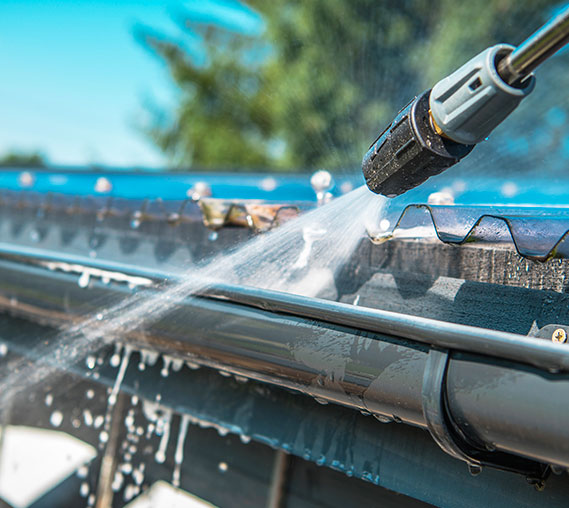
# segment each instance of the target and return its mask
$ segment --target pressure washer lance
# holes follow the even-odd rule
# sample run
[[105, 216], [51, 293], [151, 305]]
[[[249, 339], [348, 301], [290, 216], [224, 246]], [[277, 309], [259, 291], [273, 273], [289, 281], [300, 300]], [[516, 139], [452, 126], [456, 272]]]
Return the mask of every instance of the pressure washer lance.
[[531, 71], [569, 42], [569, 5], [516, 48], [505, 43], [488, 48], [450, 75], [411, 101], [376, 140], [364, 157], [362, 166], [367, 185], [374, 192], [391, 198], [401, 194], [457, 163], [472, 151], [476, 144], [488, 138], [489, 134], [502, 122], [535, 87], [535, 78]]

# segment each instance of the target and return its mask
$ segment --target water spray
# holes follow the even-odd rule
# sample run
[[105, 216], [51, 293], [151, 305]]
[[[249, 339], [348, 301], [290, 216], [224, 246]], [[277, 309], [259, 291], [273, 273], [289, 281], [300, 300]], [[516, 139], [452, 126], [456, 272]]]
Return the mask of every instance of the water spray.
[[478, 143], [487, 139], [490, 134], [534, 89], [536, 80], [532, 73], [537, 67], [569, 42], [569, 5], [517, 47], [506, 44], [499, 44], [488, 48], [430, 89], [416, 97], [398, 113], [394, 120], [379, 136], [364, 156], [362, 167], [367, 185], [374, 192], [391, 198], [402, 194], [457, 163], [469, 154]]

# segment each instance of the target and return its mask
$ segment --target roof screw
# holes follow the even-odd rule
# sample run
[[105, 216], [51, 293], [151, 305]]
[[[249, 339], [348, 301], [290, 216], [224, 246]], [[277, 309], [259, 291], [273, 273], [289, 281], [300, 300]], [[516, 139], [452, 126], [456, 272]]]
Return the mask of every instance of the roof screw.
[[565, 343], [567, 340], [567, 334], [565, 330], [561, 328], [557, 328], [553, 333], [551, 338], [553, 342], [561, 343]]

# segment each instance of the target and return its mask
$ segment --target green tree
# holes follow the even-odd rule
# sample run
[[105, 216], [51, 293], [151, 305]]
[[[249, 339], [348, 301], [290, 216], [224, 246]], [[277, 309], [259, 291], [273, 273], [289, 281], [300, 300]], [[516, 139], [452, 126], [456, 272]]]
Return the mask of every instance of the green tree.
[[10, 151], [0, 157], [0, 166], [5, 167], [44, 167], [47, 165], [47, 161], [44, 155], [36, 151], [32, 152], [14, 151]]
[[257, 11], [265, 22], [265, 29], [261, 35], [250, 35], [233, 31], [219, 24], [201, 22], [190, 18], [183, 21], [184, 29], [202, 39], [206, 57], [203, 62], [178, 42], [146, 30], [139, 33], [145, 44], [165, 61], [180, 92], [180, 100], [172, 117], [157, 115], [148, 133], [176, 164], [204, 168], [246, 170], [257, 168], [279, 170], [326, 168], [332, 170], [357, 167], [365, 150], [385, 125], [407, 101], [486, 47], [500, 41], [516, 43], [546, 18], [556, 1], [487, 0], [483, 3], [446, 0], [270, 0], [246, 0], [246, 7]]

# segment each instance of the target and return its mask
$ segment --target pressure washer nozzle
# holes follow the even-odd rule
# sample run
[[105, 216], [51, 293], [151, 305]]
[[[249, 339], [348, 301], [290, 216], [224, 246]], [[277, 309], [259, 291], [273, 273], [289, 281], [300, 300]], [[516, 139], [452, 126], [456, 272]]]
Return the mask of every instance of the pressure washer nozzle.
[[455, 164], [473, 149], [473, 145], [467, 145], [455, 142], [437, 133], [433, 127], [429, 111], [429, 98], [432, 91], [429, 90], [417, 97], [399, 113], [389, 127], [378, 137], [364, 157], [362, 167], [366, 183], [373, 192], [390, 197], [395, 197], [422, 183], [431, 176], [435, 175]]
[[488, 138], [490, 134], [535, 88], [535, 77], [531, 73], [536, 67], [569, 42], [569, 6], [517, 47], [502, 44], [491, 47], [479, 54], [453, 73], [411, 101], [373, 143], [363, 159], [362, 166], [367, 185], [373, 192], [391, 197], [401, 194], [457, 163], [472, 151], [476, 144]]

